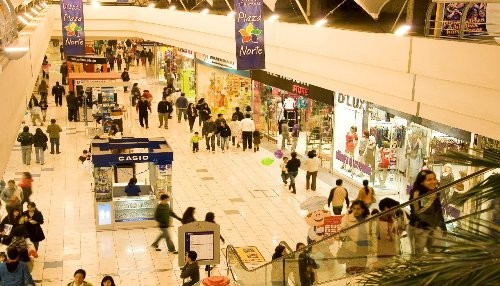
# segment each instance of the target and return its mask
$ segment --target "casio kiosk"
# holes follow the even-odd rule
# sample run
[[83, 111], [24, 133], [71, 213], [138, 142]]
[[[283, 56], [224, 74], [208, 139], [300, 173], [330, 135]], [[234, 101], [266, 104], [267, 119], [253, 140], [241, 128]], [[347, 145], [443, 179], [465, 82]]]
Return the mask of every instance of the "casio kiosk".
[[[157, 225], [154, 216], [159, 196], [164, 193], [168, 194], [172, 201], [172, 170], [173, 154], [172, 150], [164, 138], [124, 138], [116, 139], [109, 138], [92, 140], [91, 147], [94, 181], [96, 229], [100, 230], [139, 227], [148, 227]], [[138, 196], [128, 196], [124, 191], [129, 181], [133, 176], [137, 179], [137, 185], [141, 191]]]

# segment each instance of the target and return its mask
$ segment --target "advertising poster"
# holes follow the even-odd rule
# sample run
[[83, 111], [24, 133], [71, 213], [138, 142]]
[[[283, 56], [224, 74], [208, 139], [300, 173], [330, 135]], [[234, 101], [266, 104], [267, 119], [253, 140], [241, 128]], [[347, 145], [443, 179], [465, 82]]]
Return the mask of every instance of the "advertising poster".
[[[443, 20], [442, 33], [441, 31], [442, 36], [450, 36], [455, 37], [459, 35], [461, 17], [462, 17], [466, 3], [449, 3], [445, 5]], [[487, 33], [486, 24], [486, 3], [475, 3], [472, 8], [468, 12], [466, 17], [465, 30], [465, 35], [481, 35]]]
[[264, 31], [264, 21], [262, 17], [262, 10], [263, 0], [237, 0], [234, 5], [235, 15], [235, 33], [236, 47], [237, 69], [240, 70], [250, 70], [265, 69]]
[[324, 228], [325, 232], [324, 235], [327, 236], [331, 235], [340, 231], [341, 223], [343, 215], [335, 215], [333, 216], [325, 217], [324, 220]]
[[81, 55], [85, 54], [85, 45], [84, 24], [83, 5], [82, 0], [60, 0], [61, 12], [64, 54], [69, 55]]

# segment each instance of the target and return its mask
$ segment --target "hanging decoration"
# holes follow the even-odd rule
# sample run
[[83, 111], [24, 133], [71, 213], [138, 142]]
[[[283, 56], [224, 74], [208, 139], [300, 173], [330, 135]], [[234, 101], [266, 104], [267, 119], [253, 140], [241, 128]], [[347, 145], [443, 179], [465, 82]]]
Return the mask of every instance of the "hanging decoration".
[[237, 0], [234, 5], [235, 15], [235, 34], [236, 48], [237, 70], [250, 70], [265, 69], [264, 31], [264, 21], [262, 17], [262, 12], [263, 0]]
[[84, 22], [83, 5], [82, 0], [61, 0], [60, 3], [61, 14], [62, 24], [63, 43], [64, 51], [65, 55], [85, 55], [85, 45]]

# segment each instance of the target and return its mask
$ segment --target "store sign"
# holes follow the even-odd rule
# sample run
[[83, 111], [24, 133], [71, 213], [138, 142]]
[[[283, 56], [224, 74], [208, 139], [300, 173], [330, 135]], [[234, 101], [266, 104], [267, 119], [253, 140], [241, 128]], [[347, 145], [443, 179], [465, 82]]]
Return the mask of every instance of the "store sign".
[[236, 47], [237, 69], [240, 70], [252, 70], [265, 69], [264, 31], [264, 23], [262, 15], [263, 0], [239, 0], [234, 2], [235, 18], [235, 35]]
[[207, 64], [226, 69], [236, 69], [236, 65], [234, 61], [228, 60], [221, 58], [216, 57], [198, 53], [196, 53], [196, 57], [197, 59], [202, 61]]
[[[441, 36], [452, 36], [457, 37], [460, 31], [460, 25], [462, 16], [467, 3], [446, 3], [443, 15], [443, 20]], [[486, 3], [475, 3], [472, 7], [468, 12], [465, 19], [465, 27], [464, 27], [466, 35], [481, 35], [487, 33], [486, 22]]]
[[64, 51], [66, 55], [80, 55], [85, 54], [85, 43], [84, 24], [83, 5], [82, 0], [61, 0], [60, 2], [62, 25], [63, 43]]
[[353, 109], [357, 109], [365, 111], [367, 110], [367, 102], [364, 100], [348, 95], [338, 92], [337, 95], [337, 103], [348, 107]]
[[280, 75], [264, 71], [258, 70], [251, 70], [251, 79], [273, 87], [277, 88], [322, 102], [330, 105], [334, 105], [334, 92], [317, 86], [311, 85], [301, 81]]
[[149, 157], [148, 155], [132, 155], [130, 156], [120, 156], [118, 157], [118, 161], [123, 162], [141, 162], [148, 161]]
[[108, 62], [107, 61], [105, 57], [85, 56], [67, 56], [67, 61], [80, 63], [99, 64], [105, 64]]
[[187, 58], [194, 59], [194, 55], [193, 51], [186, 49], [182, 48], [178, 48], [178, 54], [182, 56]]
[[371, 175], [372, 171], [371, 167], [369, 165], [362, 163], [359, 161], [353, 159], [353, 158], [338, 150], [337, 149], [335, 158], [340, 161], [347, 164], [347, 165], [351, 166], [355, 169], [357, 169], [367, 175]]
[[75, 80], [74, 81], [74, 85], [83, 85], [85, 83], [109, 83], [109, 81], [107, 80], [87, 80], [77, 79]]
[[92, 159], [95, 166], [100, 167], [104, 167], [119, 163], [136, 163], [153, 162], [156, 164], [170, 164], [173, 160], [173, 153], [140, 153], [136, 154], [127, 154], [129, 155], [117, 154], [94, 155]]

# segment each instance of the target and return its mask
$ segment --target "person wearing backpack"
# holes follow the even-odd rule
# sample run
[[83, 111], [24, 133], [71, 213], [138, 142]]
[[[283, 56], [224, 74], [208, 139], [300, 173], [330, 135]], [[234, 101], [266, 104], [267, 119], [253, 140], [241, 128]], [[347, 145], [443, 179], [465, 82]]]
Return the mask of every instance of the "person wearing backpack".
[[39, 164], [44, 165], [44, 152], [47, 148], [48, 137], [47, 136], [41, 129], [42, 128], [37, 128], [33, 137], [33, 145], [35, 148], [36, 159], [36, 163], [41, 163]]
[[17, 141], [21, 143], [22, 156], [22, 160], [23, 164], [30, 165], [32, 148], [33, 142], [33, 135], [29, 132], [29, 128], [28, 126], [24, 126], [23, 128], [23, 132], [19, 133], [18, 138], [17, 136]]

